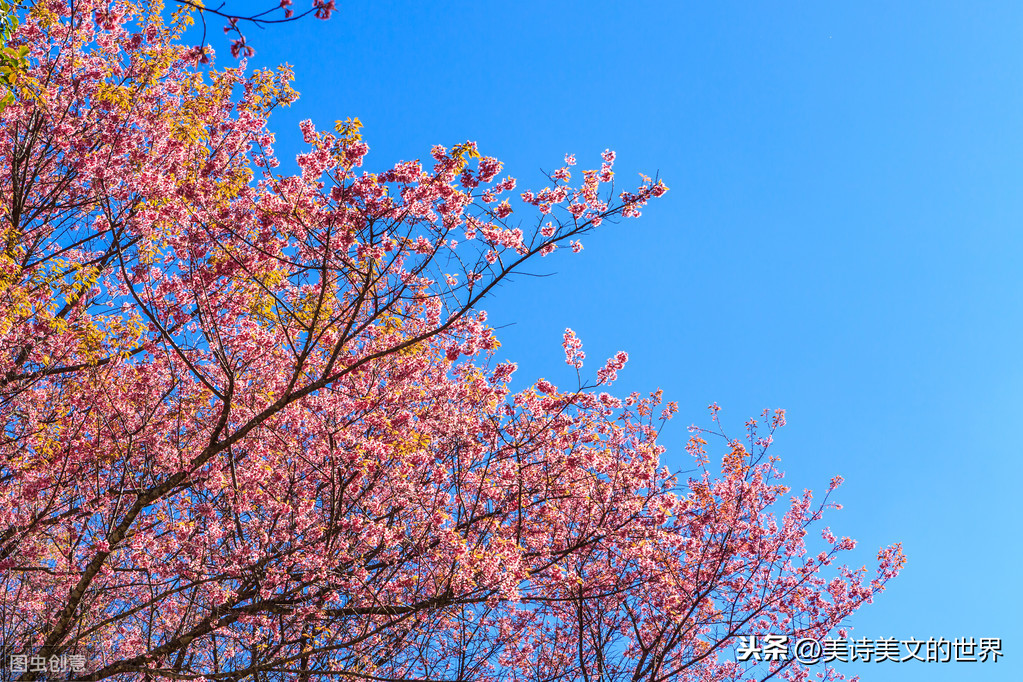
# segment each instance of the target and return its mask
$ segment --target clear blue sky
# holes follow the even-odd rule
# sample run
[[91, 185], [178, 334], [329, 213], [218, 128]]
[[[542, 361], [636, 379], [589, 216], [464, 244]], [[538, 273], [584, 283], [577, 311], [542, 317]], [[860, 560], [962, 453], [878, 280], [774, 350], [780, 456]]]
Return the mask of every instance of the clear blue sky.
[[350, 115], [362, 119], [373, 171], [410, 158], [428, 158], [430, 146], [476, 140], [484, 153], [500, 157], [521, 188], [534, 186], [571, 151], [589, 168], [606, 146], [618, 151], [617, 178], [622, 182], [658, 171], [672, 189], [637, 221], [607, 227], [584, 241], [584, 253], [547, 258], [533, 271], [557, 273], [545, 279], [520, 277], [486, 305], [504, 343], [498, 356], [519, 362], [518, 385], [542, 376], [568, 385], [572, 377], [559, 344], [565, 326], [580, 333], [594, 372], [598, 361], [623, 348], [632, 359], [613, 389], [618, 394], [661, 387], [682, 409], [663, 439], [671, 469], [685, 468], [685, 425], [707, 423], [706, 405], [716, 400], [734, 433], [763, 408], [786, 407], [789, 423], [775, 440], [790, 486], [823, 490], [835, 473], [846, 477], [837, 499], [846, 506], [827, 520], [836, 533], [860, 540], [853, 562], [868, 563], [879, 546], [901, 540], [910, 561], [903, 574], [853, 620], [857, 637], [1002, 637], [1004, 657], [998, 664], [877, 664], [845, 667], [867, 680], [1023, 680], [1020, 620], [1023, 348], [1023, 6], [1018, 3], [952, 3], [522, 2], [344, 2], [335, 18], [248, 33], [258, 52], [251, 64], [293, 63], [302, 100], [272, 120], [283, 159], [299, 151], [298, 120], [311, 117], [322, 129]]

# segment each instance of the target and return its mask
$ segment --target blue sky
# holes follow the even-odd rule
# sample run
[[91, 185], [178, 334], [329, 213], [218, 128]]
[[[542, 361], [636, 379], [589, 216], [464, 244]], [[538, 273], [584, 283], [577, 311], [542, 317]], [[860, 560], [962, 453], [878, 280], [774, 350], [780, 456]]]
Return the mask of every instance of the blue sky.
[[541, 169], [552, 170], [572, 151], [582, 167], [594, 167], [607, 146], [617, 151], [620, 183], [658, 171], [672, 189], [637, 221], [605, 226], [586, 240], [583, 254], [548, 257], [533, 270], [553, 277], [519, 277], [486, 305], [503, 345], [497, 358], [516, 360], [520, 385], [542, 376], [567, 385], [574, 378], [559, 346], [565, 326], [579, 332], [594, 372], [600, 360], [623, 348], [632, 358], [613, 391], [663, 389], [681, 412], [663, 436], [670, 468], [685, 469], [685, 425], [708, 424], [706, 405], [716, 401], [733, 433], [764, 408], [784, 407], [789, 416], [774, 445], [793, 489], [824, 490], [835, 473], [847, 479], [835, 498], [846, 506], [826, 521], [836, 532], [861, 541], [852, 562], [869, 564], [879, 546], [902, 540], [910, 563], [882, 597], [853, 618], [856, 637], [1002, 637], [1004, 657], [998, 664], [876, 664], [843, 668], [868, 680], [1023, 680], [1019, 624], [1021, 434], [1023, 407], [1023, 190], [1023, 7], [1017, 3], [774, 3], [524, 2], [344, 2], [331, 22], [308, 20], [266, 31], [248, 30], [259, 66], [286, 61], [295, 66], [300, 102], [272, 119], [282, 159], [300, 151], [297, 121], [309, 117], [323, 129], [348, 116], [361, 118], [372, 171], [429, 154], [430, 146], [476, 140], [482, 152], [502, 159], [521, 187], [542, 186]]

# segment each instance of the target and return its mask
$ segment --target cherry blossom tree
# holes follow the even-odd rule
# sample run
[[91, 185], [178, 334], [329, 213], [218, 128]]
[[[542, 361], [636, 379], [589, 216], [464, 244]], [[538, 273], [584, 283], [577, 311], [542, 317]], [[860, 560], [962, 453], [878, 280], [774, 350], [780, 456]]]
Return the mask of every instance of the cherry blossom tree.
[[881, 550], [875, 574], [844, 568], [837, 559], [854, 544], [823, 529], [819, 553], [807, 550], [806, 535], [831, 503], [806, 493], [790, 498], [768, 448], [783, 412], [749, 421], [744, 439], [722, 438], [720, 465], [707, 454], [709, 432], [694, 428], [688, 448], [694, 467], [683, 481], [662, 466], [658, 430], [677, 409], [657, 393], [617, 398], [604, 391], [628, 360], [621, 352], [585, 380], [581, 341], [568, 329], [563, 350], [581, 380], [568, 389], [541, 378], [519, 393], [507, 388], [516, 366], [492, 360], [498, 342], [479, 304], [500, 282], [540, 257], [581, 249], [580, 237], [605, 223], [634, 217], [667, 187], [647, 177], [633, 191], [613, 191], [615, 153], [606, 151], [581, 173], [570, 155], [544, 188], [524, 191], [472, 142], [433, 147], [428, 161], [402, 161], [379, 173], [362, 170], [368, 151], [358, 119], [340, 120], [330, 132], [302, 123], [305, 145], [295, 175], [280, 174], [266, 117], [295, 99], [289, 70], [212, 69], [181, 39], [196, 11], [184, 4], [165, 22], [158, 6], [123, 0], [35, 2], [12, 31], [10, 47], [27, 50], [25, 81], [33, 96], [16, 98], [0, 115], [0, 413], [3, 423], [0, 493], [0, 629], [11, 652], [34, 657], [72, 656], [83, 662], [73, 680], [312, 680], [732, 680], [747, 675], [801, 679], [807, 671], [786, 661], [755, 665], [733, 655], [738, 638], [774, 632], [824, 636], [880, 591], [903, 564], [898, 545]]

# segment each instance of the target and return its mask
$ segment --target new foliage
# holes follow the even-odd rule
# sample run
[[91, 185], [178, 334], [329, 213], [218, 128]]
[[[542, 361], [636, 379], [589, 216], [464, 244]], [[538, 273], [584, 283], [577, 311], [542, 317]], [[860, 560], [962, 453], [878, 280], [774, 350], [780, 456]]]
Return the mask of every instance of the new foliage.
[[[515, 193], [516, 182], [470, 141], [373, 174], [362, 169], [368, 148], [354, 119], [322, 132], [306, 121], [298, 175], [278, 173], [268, 112], [295, 99], [288, 71], [206, 70], [202, 52], [179, 39], [195, 10], [183, 5], [165, 25], [156, 6], [98, 0], [33, 2], [11, 33], [11, 49], [28, 48], [23, 91], [0, 115], [0, 412], [4, 424], [0, 481], [0, 629], [15, 654], [84, 656], [84, 679], [176, 679], [725, 680], [744, 674], [732, 651], [737, 636], [778, 632], [823, 636], [874, 595], [902, 564], [898, 547], [881, 551], [877, 576], [827, 566], [853, 542], [826, 534], [823, 553], [807, 555], [803, 536], [824, 509], [806, 493], [789, 501], [766, 448], [782, 414], [751, 424], [747, 441], [726, 441], [720, 468], [710, 469], [700, 431], [693, 434], [694, 475], [679, 482], [659, 464], [658, 426], [674, 412], [655, 395], [620, 399], [599, 391], [626, 362], [622, 352], [597, 371], [595, 385], [563, 390], [542, 379], [515, 395], [506, 387], [515, 366], [488, 360], [498, 343], [477, 305], [503, 278], [562, 246], [579, 250], [579, 237], [609, 219], [634, 217], [667, 187], [647, 178], [633, 191], [611, 194], [614, 154], [606, 151], [593, 170], [577, 171], [570, 156], [544, 189]], [[569, 330], [564, 341], [568, 364], [582, 367], [581, 344]]]

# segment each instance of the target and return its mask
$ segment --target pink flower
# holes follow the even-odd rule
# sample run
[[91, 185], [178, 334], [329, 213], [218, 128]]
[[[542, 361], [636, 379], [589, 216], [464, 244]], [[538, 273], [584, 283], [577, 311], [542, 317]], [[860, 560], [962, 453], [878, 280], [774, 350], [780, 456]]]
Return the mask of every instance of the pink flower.
[[563, 339], [563, 346], [565, 353], [566, 363], [578, 369], [582, 367], [585, 354], [582, 350], [582, 343], [571, 328], [566, 328]]
[[254, 55], [255, 51], [251, 46], [247, 45], [245, 38], [242, 36], [232, 42], [230, 50], [233, 57], [238, 58], [242, 56], [246, 57], [250, 57]]
[[315, 16], [320, 19], [326, 20], [331, 17], [332, 12], [336, 10], [335, 0], [314, 0], [313, 6], [315, 9]]
[[313, 143], [316, 139], [316, 131], [313, 123], [310, 119], [302, 120], [299, 125], [303, 135], [303, 140], [307, 143]]
[[598, 384], [603, 385], [610, 385], [613, 381], [617, 379], [617, 372], [623, 369], [628, 360], [627, 352], [619, 351], [614, 357], [607, 360], [604, 367], [597, 371]]
[[481, 182], [489, 182], [493, 180], [501, 170], [502, 164], [496, 158], [490, 157], [484, 157], [479, 163], [478, 172], [479, 178]]

